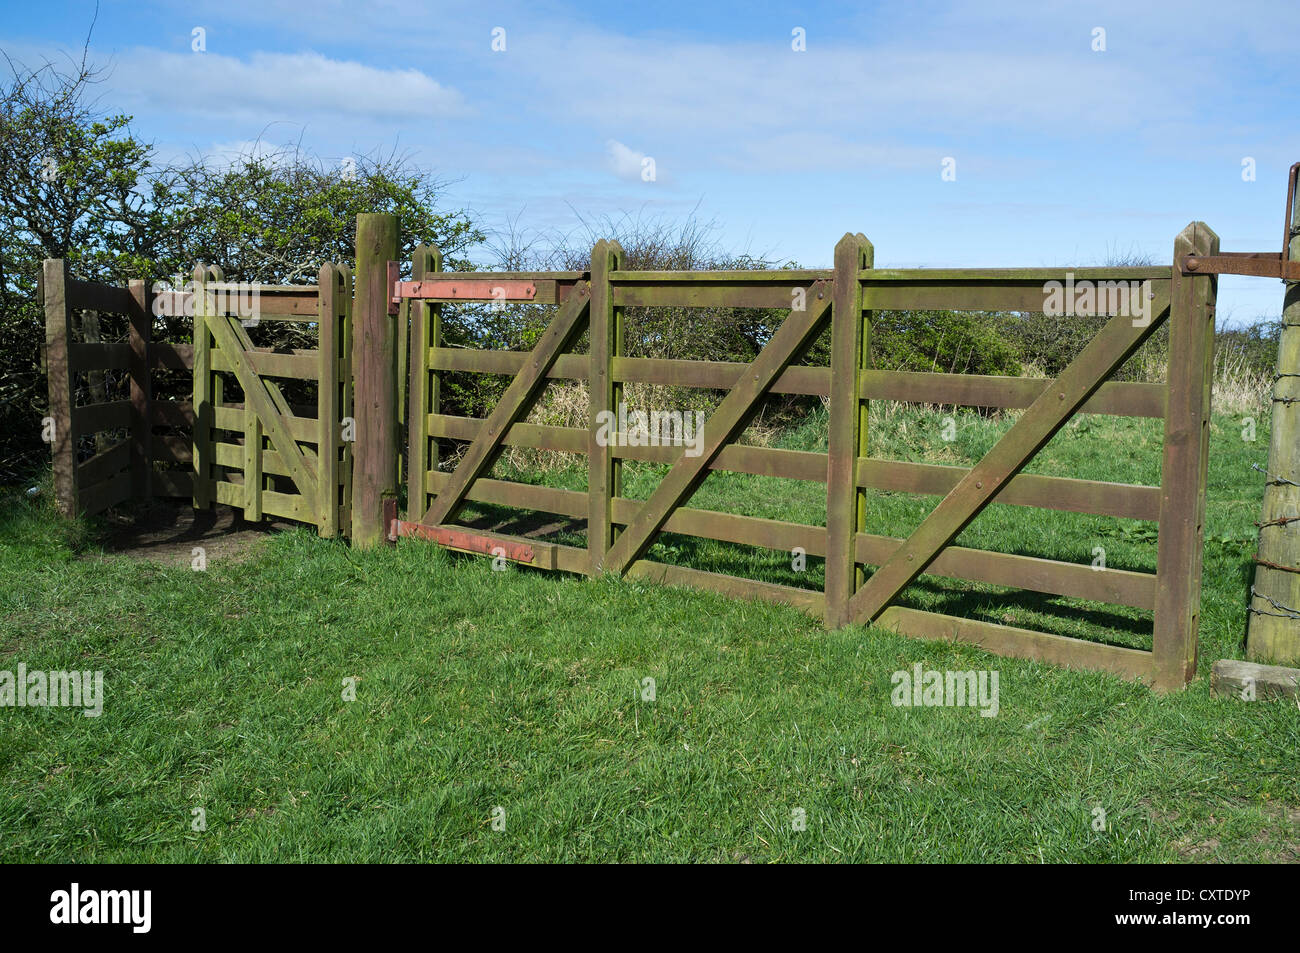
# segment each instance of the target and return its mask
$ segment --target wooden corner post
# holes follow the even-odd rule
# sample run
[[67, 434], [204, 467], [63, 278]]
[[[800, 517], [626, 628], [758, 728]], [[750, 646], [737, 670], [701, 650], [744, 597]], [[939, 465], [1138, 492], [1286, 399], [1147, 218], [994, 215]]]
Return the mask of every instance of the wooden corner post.
[[354, 381], [355, 429], [351, 516], [353, 546], [369, 549], [384, 542], [388, 528], [383, 526], [383, 497], [395, 493], [397, 488], [397, 338], [395, 318], [387, 312], [392, 290], [388, 284], [388, 262], [397, 259], [400, 227], [396, 215], [366, 212], [357, 217], [355, 293], [352, 368]]
[[75, 516], [77, 509], [77, 440], [73, 431], [74, 379], [69, 359], [72, 329], [67, 301], [68, 270], [63, 259], [47, 259], [43, 262], [41, 289], [46, 325], [46, 351], [49, 415], [45, 423], [45, 435], [51, 446], [54, 489], [57, 507], [67, 516]]
[[621, 463], [614, 455], [610, 440], [600, 441], [602, 418], [605, 424], [603, 432], [612, 438], [616, 428], [609, 417], [617, 418], [617, 406], [622, 397], [622, 386], [613, 379], [613, 359], [621, 353], [621, 309], [615, 307], [609, 275], [622, 266], [624, 251], [617, 242], [601, 240], [594, 246], [591, 259], [590, 341], [588, 382], [589, 386], [588, 479], [588, 532], [589, 574], [600, 574], [604, 557], [614, 542], [614, 527], [612, 519], [612, 499], [619, 491]]
[[193, 364], [192, 407], [193, 415], [192, 450], [193, 481], [192, 500], [194, 509], [206, 509], [211, 506], [214, 491], [212, 472], [213, 457], [212, 436], [215, 394], [210, 352], [211, 333], [207, 321], [210, 304], [206, 288], [208, 268], [199, 264], [194, 270], [191, 299], [193, 314]]
[[869, 361], [870, 319], [863, 311], [863, 294], [859, 272], [874, 265], [874, 248], [864, 235], [847, 234], [835, 245], [831, 324], [832, 330], [827, 489], [827, 548], [825, 564], [825, 626], [837, 629], [850, 621], [849, 601], [863, 580], [854, 555], [855, 534], [864, 528], [864, 492], [857, 487], [857, 459], [866, 454], [868, 403], [861, 399], [860, 371]]
[[141, 279], [132, 279], [128, 285], [133, 307], [129, 316], [129, 357], [130, 399], [132, 408], [131, 449], [132, 497], [147, 501], [152, 495], [152, 414], [150, 405], [152, 400], [151, 375], [149, 356], [153, 324], [153, 297], [149, 282]]
[[[1247, 645], [1247, 658], [1288, 666], [1300, 665], [1300, 425], [1300, 282], [1287, 282], [1274, 385], [1272, 394], [1271, 437], [1261, 518], [1257, 560], [1250, 600]], [[1300, 188], [1292, 196], [1287, 260], [1300, 262]]]
[[[410, 375], [408, 412], [407, 517], [409, 521], [420, 521], [426, 510], [428, 498], [428, 473], [438, 468], [438, 451], [436, 442], [429, 435], [429, 415], [440, 413], [440, 374], [430, 371], [429, 350], [441, 346], [441, 305], [417, 299], [410, 301]], [[426, 275], [442, 271], [442, 256], [440, 250], [432, 246], [420, 245], [414, 250], [412, 262], [412, 280], [422, 280]]]
[[1179, 689], [1195, 675], [1196, 669], [1209, 439], [1211, 383], [1213, 378], [1216, 277], [1183, 275], [1179, 264], [1186, 255], [1217, 255], [1220, 238], [1203, 222], [1192, 222], [1175, 239], [1170, 306], [1168, 393], [1163, 452], [1157, 562], [1158, 581], [1153, 632], [1154, 687], [1162, 692]]

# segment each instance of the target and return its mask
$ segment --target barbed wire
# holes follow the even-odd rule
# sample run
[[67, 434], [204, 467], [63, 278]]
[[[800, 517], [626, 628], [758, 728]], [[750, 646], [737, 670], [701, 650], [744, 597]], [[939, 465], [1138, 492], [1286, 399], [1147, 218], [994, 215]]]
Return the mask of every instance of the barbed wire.
[[1257, 592], [1256, 588], [1252, 585], [1250, 589], [1251, 598], [1259, 598], [1264, 600], [1279, 612], [1271, 612], [1261, 609], [1257, 609], [1252, 606], [1248, 607], [1248, 611], [1255, 614], [1300, 620], [1300, 612], [1275, 600], [1268, 596]]

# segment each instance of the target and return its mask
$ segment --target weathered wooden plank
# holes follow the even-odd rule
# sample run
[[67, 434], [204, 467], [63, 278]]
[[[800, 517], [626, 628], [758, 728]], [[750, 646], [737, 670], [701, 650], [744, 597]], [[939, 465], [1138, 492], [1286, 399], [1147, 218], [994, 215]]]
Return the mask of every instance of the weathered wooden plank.
[[[805, 480], [825, 483], [827, 454], [732, 444], [724, 448], [710, 465], [710, 469]], [[580, 454], [588, 453], [589, 431], [555, 426], [516, 423], [509, 428], [501, 441], [502, 445]], [[433, 414], [427, 418], [428, 431], [432, 436], [461, 440], [474, 440], [483, 424], [483, 419]], [[615, 459], [671, 464], [681, 451], [677, 446], [661, 445], [640, 447], [618, 446], [611, 448]]]
[[85, 485], [79, 486], [78, 508], [83, 515], [93, 515], [131, 498], [131, 475], [129, 469], [123, 469], [103, 481], [89, 486]]
[[[940, 310], [994, 312], [1043, 312], [1048, 305], [1048, 293], [1044, 287], [1044, 280], [1064, 280], [1064, 273], [1058, 273], [1051, 279], [1038, 279], [1021, 282], [998, 279], [987, 280], [974, 277], [948, 281], [929, 275], [913, 279], [901, 278], [883, 280], [874, 275], [864, 278], [863, 307], [869, 310]], [[1072, 312], [1081, 316], [1101, 314], [1105, 305], [1100, 294], [1090, 303], [1087, 299], [1072, 303]], [[1150, 281], [1151, 289], [1167, 292], [1171, 272], [1166, 267], [1160, 279]], [[1139, 283], [1145, 279], [1112, 279]]]
[[[1115, 569], [1096, 570], [1092, 566], [1023, 555], [1002, 553], [948, 545], [926, 569], [927, 574], [1151, 610], [1155, 603], [1156, 578], [1154, 574]], [[856, 558], [859, 563], [880, 565], [887, 561], [904, 541], [897, 538], [859, 533], [856, 538]]]
[[1000, 655], [1038, 660], [1070, 668], [1101, 670], [1132, 679], [1151, 680], [1153, 671], [1153, 658], [1150, 652], [1077, 639], [976, 620], [922, 611], [900, 606], [889, 606], [876, 621], [874, 625], [915, 638], [941, 641], [970, 643]]
[[93, 485], [116, 475], [120, 471], [131, 466], [131, 441], [122, 440], [78, 465], [77, 472], [78, 483], [82, 487]]
[[[271, 353], [253, 348], [247, 350], [241, 349], [242, 356], [252, 371], [260, 377], [275, 377], [305, 380], [318, 380], [320, 371], [319, 364], [320, 359], [316, 351], [292, 354], [280, 353]], [[235, 372], [234, 361], [224, 348], [217, 348], [210, 351], [211, 366], [214, 371]]]
[[68, 346], [69, 361], [71, 370], [79, 372], [106, 370], [111, 369], [122, 370], [127, 368], [130, 357], [130, 349], [128, 343], [84, 343], [70, 342]]
[[[266, 489], [262, 494], [262, 507], [264, 516], [275, 516], [309, 524], [314, 522], [314, 505], [300, 494], [287, 494]], [[214, 498], [216, 502], [236, 508], [242, 508], [245, 497], [245, 488], [239, 474], [231, 474], [232, 479], [228, 481], [213, 481]]]
[[[500, 351], [463, 348], [430, 347], [428, 361], [430, 369], [434, 371], [471, 372], [514, 376], [520, 372], [529, 361], [529, 352], [519, 351]], [[586, 355], [574, 354], [563, 354], [558, 356], [545, 375], [549, 379], [562, 379], [585, 380], [589, 369], [589, 359]]]
[[[743, 363], [616, 357], [613, 360], [613, 378], [620, 382], [728, 390], [734, 387], [750, 365]], [[788, 366], [773, 383], [769, 392], [826, 396], [830, 393], [830, 370], [826, 367], [804, 366]]]
[[1300, 694], [1300, 669], [1229, 659], [1219, 659], [1212, 664], [1210, 680], [1211, 693], [1217, 697], [1235, 698], [1245, 701], [1259, 701], [1294, 698]]
[[[587, 493], [582, 492], [480, 477], [472, 483], [464, 499], [543, 512], [579, 519], [585, 519], [588, 511]], [[431, 494], [441, 493], [451, 479], [451, 474], [430, 471], [426, 478]], [[586, 572], [585, 561], [580, 572]]]
[[857, 277], [859, 270], [874, 263], [874, 248], [864, 235], [845, 234], [836, 245], [833, 298], [827, 484], [827, 548], [825, 574], [825, 622], [828, 628], [838, 628], [848, 623], [850, 599], [862, 581], [854, 559], [854, 534], [860, 530], [861, 501], [857, 479], [858, 459], [864, 456], [863, 425], [867, 416], [862, 410], [859, 383], [861, 369], [869, 353], [869, 324], [863, 320], [862, 286]]
[[182, 428], [192, 427], [195, 421], [192, 400], [154, 400], [149, 407], [150, 423], [155, 426], [166, 426]]
[[[1016, 409], [1027, 408], [1053, 384], [1051, 379], [875, 370], [865, 370], [862, 376], [860, 391], [863, 398], [946, 405]], [[1107, 382], [1080, 408], [1079, 412], [1140, 417], [1164, 417], [1167, 387], [1163, 384], [1134, 382]]]
[[702, 280], [688, 283], [622, 282], [612, 288], [612, 300], [619, 307], [739, 308], [788, 310], [798, 291], [806, 292], [813, 286], [811, 281], [797, 282], [781, 285], [766, 282], [747, 285], [729, 281], [712, 281]]
[[125, 288], [106, 285], [98, 282], [73, 279], [69, 278], [67, 285], [67, 297], [68, 307], [75, 310], [90, 310], [125, 315], [130, 315], [132, 308], [132, 299], [129, 291]]
[[613, 546], [615, 534], [610, 502], [615, 494], [618, 464], [609, 440], [598, 439], [600, 435], [618, 429], [606, 423], [602, 429], [602, 416], [617, 414], [618, 391], [612, 372], [612, 361], [617, 356], [619, 340], [618, 311], [614, 303], [609, 275], [621, 267], [625, 255], [618, 242], [596, 241], [591, 257], [591, 294], [589, 308], [589, 404], [587, 442], [589, 504], [587, 530], [590, 575], [598, 574], [606, 553]]
[[71, 415], [73, 432], [79, 436], [108, 430], [130, 428], [132, 420], [132, 403], [124, 399], [104, 403], [87, 405], [74, 408]]
[[[317, 419], [292, 415], [279, 414], [280, 419], [297, 444], [314, 443], [319, 439], [319, 427]], [[244, 407], [242, 403], [214, 408], [213, 427], [219, 430], [226, 430], [243, 433], [244, 425]], [[317, 454], [305, 447], [299, 447], [305, 457], [314, 462]]]
[[[1126, 316], [1113, 318], [1062, 373], [1052, 388], [1042, 394], [989, 451], [931, 512], [892, 557], [877, 570], [850, 602], [852, 618], [872, 621], [986, 506], [1120, 365], [1133, 353], [1158, 325], [1158, 319], [1140, 323]], [[1152, 312], [1163, 317], [1169, 308], [1167, 297]]]
[[[174, 435], [152, 435], [149, 452], [149, 460], [154, 461], [190, 465], [192, 464], [192, 446], [188, 437]], [[241, 466], [243, 462], [235, 460], [219, 460], [219, 464], [231, 466]]]
[[[417, 521], [424, 515], [428, 500], [426, 477], [427, 471], [438, 469], [438, 448], [429, 431], [430, 415], [440, 413], [440, 377], [429, 369], [429, 348], [441, 346], [441, 305], [415, 301], [411, 308], [410, 348], [411, 358], [408, 421], [408, 490], [407, 519]], [[412, 262], [412, 280], [422, 280], [428, 273], [441, 271], [442, 259], [440, 249], [422, 244], [415, 249]]]
[[244, 493], [244, 518], [252, 522], [260, 521], [263, 515], [262, 502], [262, 495], [265, 488], [262, 466], [263, 462], [263, 429], [260, 419], [251, 407], [246, 405], [244, 413], [245, 417], [245, 430], [242, 465]]
[[[1146, 520], [1158, 520], [1160, 505], [1160, 487], [1131, 484], [1121, 484], [1033, 474], [1018, 473], [995, 493], [991, 502], [1056, 510]], [[861, 485], [879, 490], [945, 496], [972, 471], [966, 467], [864, 458], [859, 460], [858, 478]]]
[[480, 477], [493, 459], [504, 431], [524, 413], [542, 387], [546, 373], [561, 351], [571, 345], [581, 329], [581, 319], [588, 313], [589, 287], [578, 290], [568, 303], [562, 306], [538, 340], [525, 367], [513, 380], [486, 421], [478, 436], [462, 457], [451, 479], [430, 505], [422, 521], [430, 525], [449, 522], [470, 484]]
[[824, 612], [824, 595], [816, 590], [797, 588], [640, 559], [631, 564], [626, 572], [627, 577], [661, 584], [683, 586], [717, 592], [734, 598], [788, 605], [801, 610], [815, 617], [821, 617]]
[[194, 354], [192, 344], [185, 344], [156, 341], [150, 341], [148, 346], [149, 364], [149, 369], [178, 369], [191, 370], [194, 365]]
[[741, 431], [751, 418], [771, 383], [818, 330], [829, 307], [829, 299], [809, 292], [804, 311], [791, 311], [757, 357], [746, 374], [727, 395], [704, 426], [702, 444], [699, 455], [687, 456], [685, 451], [646, 502], [639, 515], [616, 540], [597, 569], [622, 572], [642, 555], [673, 509], [689, 497], [708, 474], [709, 465], [723, 447]]
[[327, 263], [321, 267], [318, 276], [318, 342], [316, 375], [319, 382], [317, 403], [318, 517], [317, 523], [319, 536], [331, 538], [339, 535], [339, 499], [341, 415], [340, 353], [339, 338], [341, 303], [339, 299], [346, 289], [343, 277], [334, 265]]
[[[1171, 301], [1168, 386], [1169, 392], [1163, 451], [1160, 520], [1157, 548], [1158, 595], [1154, 624], [1155, 687], [1163, 692], [1179, 689], [1195, 675], [1200, 598], [1214, 344], [1216, 277], [1183, 275], [1175, 272]], [[1192, 222], [1175, 240], [1174, 262], [1186, 255], [1217, 255], [1220, 239], [1204, 222]]]
[[174, 471], [155, 471], [152, 476], [153, 492], [155, 496], [167, 498], [192, 498], [193, 492], [193, 471]]

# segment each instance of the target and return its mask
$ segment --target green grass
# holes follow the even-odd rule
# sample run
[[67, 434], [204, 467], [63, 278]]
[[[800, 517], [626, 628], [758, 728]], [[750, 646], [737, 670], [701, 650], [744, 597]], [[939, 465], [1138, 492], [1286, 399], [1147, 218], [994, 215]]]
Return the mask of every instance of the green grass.
[[[927, 643], [856, 625], [830, 634], [796, 610], [679, 589], [507, 569], [413, 541], [363, 554], [300, 530], [278, 536], [246, 562], [214, 561], [204, 573], [111, 557], [81, 559], [88, 533], [13, 495], [0, 507], [0, 669], [103, 669], [107, 700], [98, 720], [68, 709], [0, 709], [0, 860], [9, 861], [739, 861], [1136, 861], [1300, 859], [1300, 715], [1295, 704], [1211, 699], [1205, 674], [1214, 658], [1241, 656], [1246, 580], [1261, 492], [1250, 462], [1263, 462], [1269, 437], [1243, 444], [1236, 420], [1219, 418], [1214, 430], [1199, 679], [1183, 692], [1163, 697], [1117, 678], [993, 656], [968, 646]], [[1153, 569], [1149, 524], [998, 506], [963, 533], [962, 543], [1086, 562], [1101, 544], [1111, 567]], [[923, 583], [909, 590], [908, 601], [1140, 645], [1150, 616], [978, 587]], [[1121, 482], [1158, 480], [1159, 428], [1150, 422], [1088, 418], [1052, 443], [1031, 469]], [[927, 669], [997, 669], [1001, 712], [987, 719], [972, 708], [893, 708], [890, 674], [919, 662]], [[878, 453], [959, 463], [985, 450], [1007, 421], [962, 416], [954, 443], [941, 441], [938, 417], [917, 410], [876, 427]], [[825, 519], [818, 486], [715, 473], [691, 504], [811, 523]], [[798, 585], [820, 585], [820, 565], [793, 574], [788, 557], [674, 537], [657, 544], [656, 557]], [[933, 501], [880, 493], [870, 499], [873, 531], [905, 533]], [[629, 494], [647, 496], [660, 469], [628, 467]], [[815, 418], [785, 444], [810, 449], [824, 439], [824, 421]], [[581, 473], [555, 470], [538, 479], [580, 487]], [[191, 830], [193, 808], [206, 810], [206, 832]], [[793, 808], [806, 810], [807, 830], [791, 830]], [[653, 677], [657, 699], [642, 701], [640, 684]], [[356, 701], [341, 698], [347, 677], [357, 678]], [[504, 808], [504, 831], [491, 826], [495, 807]], [[1095, 808], [1104, 809], [1107, 829], [1094, 831]]]

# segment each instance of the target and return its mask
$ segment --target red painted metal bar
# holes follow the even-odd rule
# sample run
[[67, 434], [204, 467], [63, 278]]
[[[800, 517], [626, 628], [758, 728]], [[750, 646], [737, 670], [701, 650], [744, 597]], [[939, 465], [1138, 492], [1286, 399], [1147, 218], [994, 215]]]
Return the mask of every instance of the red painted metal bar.
[[390, 312], [395, 313], [404, 299], [483, 301], [534, 301], [537, 296], [537, 285], [532, 280], [460, 277], [447, 279], [400, 281], [390, 273], [393, 291], [390, 301]]
[[394, 540], [400, 537], [415, 537], [434, 542], [452, 549], [492, 556], [501, 556], [509, 561], [532, 564], [536, 555], [534, 548], [529, 544], [495, 536], [478, 534], [461, 529], [444, 526], [431, 526], [419, 523], [394, 519], [390, 525], [389, 538]]

